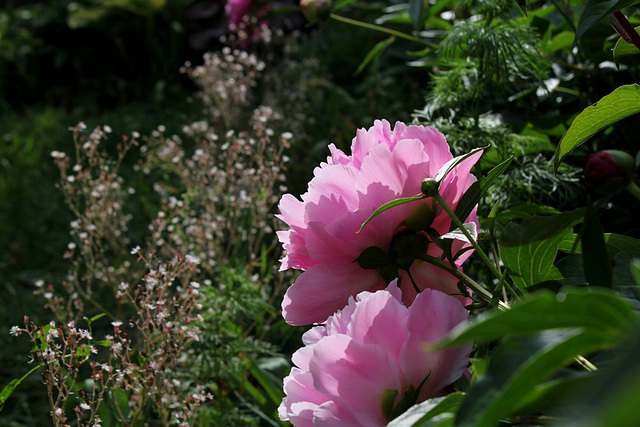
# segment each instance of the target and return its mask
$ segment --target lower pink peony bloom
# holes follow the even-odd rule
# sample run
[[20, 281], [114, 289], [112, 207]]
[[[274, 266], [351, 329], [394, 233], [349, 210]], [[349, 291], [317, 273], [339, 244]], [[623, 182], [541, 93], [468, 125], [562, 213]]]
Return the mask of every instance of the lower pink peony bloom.
[[293, 360], [295, 366], [284, 380], [285, 397], [279, 408], [280, 419], [290, 421], [296, 426], [383, 426], [410, 406], [443, 393], [444, 389], [464, 374], [472, 345], [436, 352], [428, 352], [425, 345], [442, 339], [457, 325], [468, 318], [468, 313], [456, 299], [441, 292], [428, 289], [419, 294], [409, 308], [402, 304], [400, 290], [393, 281], [386, 290], [359, 293], [355, 299], [351, 297], [347, 306], [327, 319], [326, 326], [315, 326], [303, 336], [304, 347], [294, 353]]
[[[369, 129], [359, 129], [353, 141], [350, 156], [330, 144], [331, 156], [314, 171], [314, 176], [301, 200], [289, 194], [284, 195], [279, 203], [280, 217], [291, 229], [277, 232], [287, 254], [282, 260], [281, 270], [292, 268], [304, 270], [287, 292], [282, 304], [284, 320], [293, 325], [321, 323], [330, 315], [344, 306], [350, 297], [362, 291], [384, 289], [391, 280], [398, 277], [404, 303], [409, 306], [417, 294], [413, 282], [419, 285], [420, 290], [427, 288], [436, 289], [450, 295], [457, 295], [461, 303], [468, 303], [467, 299], [460, 295], [456, 279], [450, 274], [414, 257], [417, 251], [438, 257], [443, 253], [434, 243], [430, 243], [425, 230], [430, 227], [442, 236], [450, 230], [451, 219], [431, 198], [400, 205], [383, 212], [358, 232], [361, 226], [379, 206], [396, 199], [421, 194], [421, 183], [426, 178], [434, 178], [441, 167], [453, 157], [444, 136], [434, 128], [397, 123], [393, 129], [384, 119]], [[462, 162], [445, 177], [440, 186], [440, 194], [454, 210], [462, 196], [475, 180], [469, 171], [481, 156], [479, 151]], [[455, 240], [453, 247], [454, 254], [470, 244]], [[360, 257], [366, 249], [371, 256], [371, 247], [376, 259], [364, 260]], [[459, 267], [472, 252], [468, 251], [455, 260]], [[466, 221], [478, 223], [475, 209]]]

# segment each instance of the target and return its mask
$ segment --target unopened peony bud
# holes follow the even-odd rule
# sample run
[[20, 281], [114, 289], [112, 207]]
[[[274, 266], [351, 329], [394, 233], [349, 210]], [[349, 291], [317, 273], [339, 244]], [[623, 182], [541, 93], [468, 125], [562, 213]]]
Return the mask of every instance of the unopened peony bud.
[[332, 11], [332, 0], [300, 0], [300, 6], [305, 17], [308, 21], [312, 23], [316, 23], [327, 19]]
[[588, 187], [599, 194], [613, 194], [625, 188], [632, 180], [634, 171], [635, 163], [632, 156], [620, 150], [603, 150], [590, 155], [587, 159], [585, 165], [585, 182]]

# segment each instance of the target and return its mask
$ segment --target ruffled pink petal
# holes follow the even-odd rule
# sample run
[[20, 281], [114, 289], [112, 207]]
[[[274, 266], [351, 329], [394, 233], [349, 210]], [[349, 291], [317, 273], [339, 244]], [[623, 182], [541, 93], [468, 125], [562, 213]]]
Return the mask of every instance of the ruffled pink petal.
[[385, 425], [386, 421], [382, 413], [381, 403], [384, 390], [403, 390], [403, 386], [398, 375], [398, 365], [383, 347], [371, 345], [362, 345], [345, 335], [333, 335], [325, 338], [314, 346], [314, 355], [310, 363], [310, 371], [313, 375], [315, 387], [340, 405], [350, 408], [355, 418], [362, 424], [368, 426]]
[[284, 379], [283, 388], [286, 396], [279, 406], [278, 411], [281, 420], [289, 420], [296, 426], [313, 426], [314, 411], [322, 404], [328, 401], [328, 397], [315, 389], [311, 373], [294, 367], [289, 375]]
[[[314, 178], [309, 182], [308, 191], [301, 196], [305, 204], [319, 204], [320, 198], [330, 199], [335, 204], [339, 206], [337, 215], [348, 210], [352, 210], [358, 208], [358, 196], [355, 190], [355, 185], [358, 173], [358, 170], [351, 166], [337, 165], [327, 165], [324, 167], [314, 169]], [[324, 212], [331, 214], [327, 218], [316, 216], [306, 218], [307, 221], [323, 221], [325, 224], [331, 221], [334, 215], [329, 212]], [[308, 209], [306, 214], [311, 215]]]
[[374, 270], [362, 270], [356, 263], [338, 265], [322, 264], [315, 265], [300, 275], [293, 285], [289, 287], [284, 297], [282, 305], [283, 315], [287, 323], [294, 325], [306, 325], [316, 323], [323, 323], [333, 313], [342, 308], [351, 295], [355, 295], [363, 290], [381, 288], [385, 285]]
[[347, 328], [347, 335], [351, 336], [357, 343], [376, 345], [386, 349], [393, 358], [397, 359], [403, 344], [407, 337], [407, 332], [402, 323], [407, 315], [407, 308], [388, 291], [379, 291], [374, 293], [360, 293], [360, 298]]
[[314, 423], [314, 427], [368, 427], [368, 426], [361, 424], [354, 416], [352, 412], [349, 408], [339, 404], [334, 401], [327, 401], [315, 409], [313, 421]]
[[438, 352], [430, 352], [425, 348], [425, 344], [438, 341], [447, 336], [454, 327], [468, 318], [468, 313], [457, 300], [438, 291], [427, 289], [418, 295], [409, 310], [406, 327], [409, 332], [409, 337], [406, 341], [400, 354], [400, 366], [406, 377], [415, 388], [424, 378], [428, 377], [421, 390], [420, 397], [425, 399], [431, 396], [463, 375], [472, 346], [470, 345]]

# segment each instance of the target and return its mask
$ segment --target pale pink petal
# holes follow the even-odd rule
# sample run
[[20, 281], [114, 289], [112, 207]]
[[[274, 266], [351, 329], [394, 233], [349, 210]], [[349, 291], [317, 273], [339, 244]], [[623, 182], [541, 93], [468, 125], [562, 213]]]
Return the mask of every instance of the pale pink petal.
[[385, 389], [400, 390], [404, 388], [398, 375], [398, 363], [390, 357], [383, 347], [372, 345], [362, 345], [345, 335], [333, 335], [325, 338], [314, 347], [314, 356], [310, 363], [310, 371], [313, 375], [315, 387], [339, 404], [350, 408], [355, 418], [365, 426], [385, 425], [386, 421], [383, 415], [381, 406], [383, 393]]
[[374, 293], [364, 292], [359, 295], [358, 303], [349, 323], [347, 334], [360, 344], [368, 344], [377, 345], [386, 349], [393, 358], [397, 360], [402, 346], [407, 337], [407, 332], [403, 325], [403, 320], [407, 315], [407, 308], [388, 291], [379, 291]]
[[315, 408], [313, 422], [314, 420], [314, 427], [370, 427], [360, 423], [349, 408], [339, 404], [334, 401], [328, 401]]
[[282, 303], [283, 316], [290, 325], [301, 325], [317, 323], [322, 323], [332, 314], [343, 307], [349, 296], [354, 295], [364, 290], [383, 287], [384, 283], [374, 270], [363, 270], [355, 263], [337, 265], [319, 264], [312, 267], [300, 275], [292, 286], [288, 288]]
[[400, 357], [401, 368], [409, 382], [416, 388], [423, 379], [428, 377], [421, 390], [421, 398], [428, 398], [463, 375], [472, 346], [470, 345], [438, 352], [429, 352], [425, 345], [442, 339], [447, 336], [454, 327], [468, 318], [468, 313], [457, 300], [438, 291], [427, 289], [418, 295], [409, 310], [406, 327], [409, 332], [409, 337], [402, 349]]
[[281, 420], [289, 420], [296, 426], [313, 426], [313, 421], [314, 411], [323, 403], [329, 400], [326, 395], [317, 391], [314, 386], [311, 373], [294, 367], [289, 376], [284, 379], [283, 386], [286, 396], [279, 406], [278, 411]]

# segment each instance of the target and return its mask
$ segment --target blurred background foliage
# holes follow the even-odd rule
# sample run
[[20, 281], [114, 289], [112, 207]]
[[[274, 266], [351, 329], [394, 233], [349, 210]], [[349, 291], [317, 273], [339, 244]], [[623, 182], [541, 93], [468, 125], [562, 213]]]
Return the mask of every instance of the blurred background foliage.
[[[567, 158], [558, 173], [553, 172], [551, 159], [558, 141], [579, 112], [620, 85], [638, 82], [640, 69], [633, 57], [617, 65], [610, 52], [619, 37], [605, 21], [591, 27], [574, 47], [575, 29], [583, 6], [580, 0], [515, 2], [506, 0], [474, 1], [424, 1], [419, 15], [409, 9], [416, 1], [341, 1], [336, 14], [419, 37], [420, 43], [332, 19], [309, 26], [298, 10], [296, 1], [273, 1], [269, 21], [277, 41], [246, 46], [274, 71], [258, 87], [256, 104], [288, 105], [309, 119], [294, 134], [287, 173], [289, 192], [303, 193], [315, 165], [326, 157], [330, 141], [347, 151], [357, 128], [370, 126], [376, 118], [434, 125], [444, 132], [457, 154], [478, 146], [491, 146], [476, 173], [481, 174], [512, 155], [514, 163], [479, 206], [485, 216], [497, 201], [503, 210], [536, 203], [563, 211], [584, 205], [588, 193], [584, 186], [582, 167], [587, 155], [603, 148], [617, 148], [635, 155], [639, 147], [635, 120], [631, 117], [596, 135]], [[140, 132], [144, 136], [163, 124], [168, 135], [179, 132], [184, 124], [203, 118], [203, 106], [192, 96], [199, 89], [180, 69], [187, 61], [200, 65], [204, 54], [230, 44], [224, 0], [5, 0], [0, 11], [0, 245], [0, 282], [8, 302], [0, 313], [0, 330], [7, 331], [27, 314], [44, 324], [49, 316], [32, 294], [35, 280], [58, 281], [69, 267], [62, 258], [72, 217], [54, 184], [60, 176], [48, 153], [54, 150], [71, 152], [74, 144], [67, 129], [82, 120], [91, 128], [107, 124], [118, 133]], [[282, 379], [289, 369], [285, 355], [294, 351], [299, 333], [281, 323], [261, 332], [249, 319], [264, 295], [248, 292], [252, 282], [232, 269], [221, 273], [229, 287], [210, 298], [230, 302], [244, 295], [244, 306], [236, 306], [229, 318], [248, 330], [228, 331], [237, 338], [257, 333], [266, 345], [259, 361], [247, 360], [243, 346], [220, 348], [220, 359], [200, 360], [199, 373], [225, 368], [236, 390], [217, 384], [217, 391], [230, 397], [213, 412], [227, 422], [272, 425], [275, 401], [260, 401], [259, 395], [274, 382], [255, 376], [255, 362]], [[13, 395], [0, 416], [0, 425], [44, 425], [49, 417], [34, 402], [43, 397], [37, 375]], [[640, 238], [639, 202], [620, 193], [612, 195], [599, 213], [606, 230]], [[4, 384], [24, 371], [29, 344], [0, 333], [0, 347], [13, 349], [1, 355], [0, 382]], [[122, 169], [125, 179], [140, 183], [138, 190], [152, 198], [131, 159]], [[306, 101], [272, 99], [299, 90]], [[632, 24], [640, 25], [640, 15], [634, 7], [626, 12]], [[211, 333], [207, 348], [216, 348], [221, 331]], [[526, 15], [517, 5], [526, 2]], [[130, 208], [145, 213], [142, 205]], [[296, 79], [302, 68], [306, 78]]]

